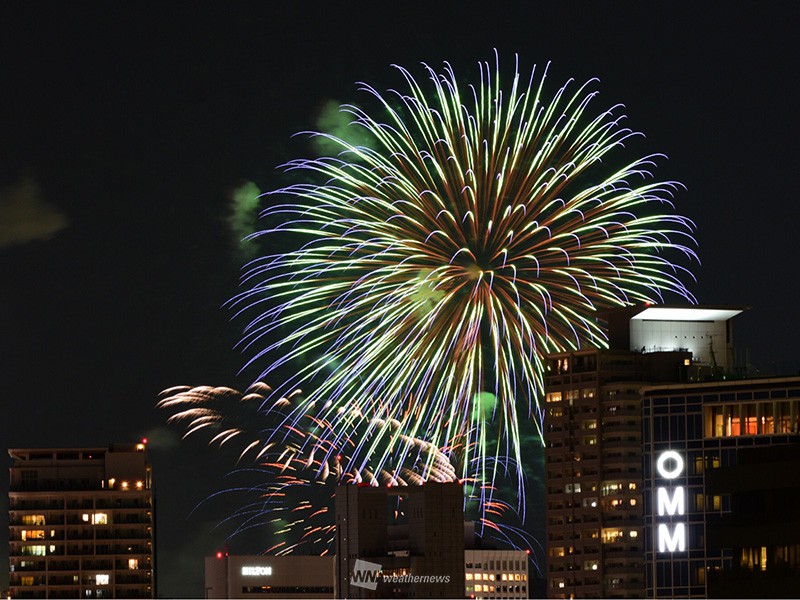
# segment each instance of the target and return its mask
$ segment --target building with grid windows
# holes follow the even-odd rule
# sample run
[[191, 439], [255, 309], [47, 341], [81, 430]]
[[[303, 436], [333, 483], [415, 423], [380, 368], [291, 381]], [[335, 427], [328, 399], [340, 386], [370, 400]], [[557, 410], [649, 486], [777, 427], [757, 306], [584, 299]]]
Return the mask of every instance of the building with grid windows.
[[675, 307], [642, 305], [614, 310], [607, 315], [609, 348], [580, 350], [549, 355], [546, 360], [545, 385], [545, 452], [547, 596], [553, 598], [639, 598], [645, 594], [643, 465], [642, 456], [642, 389], [656, 383], [678, 383], [723, 375], [734, 370], [731, 319], [743, 309], [728, 307]]
[[796, 501], [800, 487], [798, 448], [800, 423], [800, 376], [655, 386], [643, 390], [644, 543], [647, 597], [793, 597], [800, 588], [800, 511]]
[[532, 597], [529, 593], [529, 561], [530, 557], [526, 551], [491, 549], [466, 549], [464, 553], [466, 597], [480, 599], [485, 598], [520, 599]]
[[109, 447], [85, 448], [10, 449], [9, 533], [10, 593], [15, 598], [155, 598], [154, 555], [154, 515], [151, 468], [147, 460], [145, 444], [115, 444]]

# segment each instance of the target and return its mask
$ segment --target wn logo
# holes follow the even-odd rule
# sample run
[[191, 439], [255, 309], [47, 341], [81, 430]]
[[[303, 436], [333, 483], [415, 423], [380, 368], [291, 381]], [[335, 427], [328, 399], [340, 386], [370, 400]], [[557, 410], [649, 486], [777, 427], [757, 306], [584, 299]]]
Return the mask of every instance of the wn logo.
[[371, 590], [376, 590], [382, 567], [379, 564], [357, 559], [354, 565], [353, 571], [351, 575], [351, 585], [364, 588]]

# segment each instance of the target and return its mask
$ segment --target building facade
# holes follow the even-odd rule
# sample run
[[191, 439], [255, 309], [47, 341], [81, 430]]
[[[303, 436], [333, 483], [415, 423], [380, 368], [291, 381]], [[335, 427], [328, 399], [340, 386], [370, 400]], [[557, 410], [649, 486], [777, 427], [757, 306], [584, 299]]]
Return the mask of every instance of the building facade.
[[614, 310], [607, 314], [609, 348], [583, 350], [548, 355], [545, 367], [545, 455], [547, 596], [554, 598], [641, 598], [645, 593], [644, 530], [642, 390], [653, 383], [677, 383], [718, 376], [734, 370], [731, 319], [743, 310], [735, 307], [681, 307], [641, 305]]
[[800, 377], [705, 382], [704, 383], [656, 386], [643, 390], [644, 528], [647, 597], [784, 597], [796, 596], [800, 572], [800, 511], [796, 502], [800, 479], [796, 449], [800, 439]]
[[156, 593], [155, 574], [154, 514], [151, 467], [147, 460], [145, 444], [117, 444], [103, 448], [10, 449], [9, 534], [10, 592], [16, 598], [154, 598]]
[[684, 376], [692, 355], [687, 352], [658, 352], [644, 354], [622, 350], [587, 350], [548, 356], [546, 365], [545, 430], [546, 535], [548, 598], [634, 598], [643, 596], [645, 587], [643, 545], [641, 388], [654, 381], [677, 380]]
[[219, 599], [242, 598], [334, 598], [335, 560], [333, 556], [230, 556], [221, 552], [214, 556], [205, 558], [205, 597]]
[[342, 485], [337, 488], [335, 500], [336, 530], [336, 564], [337, 598], [380, 598], [397, 597], [438, 598], [463, 598], [465, 592], [463, 486], [458, 483], [427, 482], [423, 485], [382, 487], [363, 485]]
[[465, 589], [466, 597], [480, 599], [489, 598], [512, 599], [520, 599], [532, 597], [530, 593], [529, 572], [529, 561], [530, 557], [526, 551], [490, 549], [468, 549], [464, 551], [465, 573]]

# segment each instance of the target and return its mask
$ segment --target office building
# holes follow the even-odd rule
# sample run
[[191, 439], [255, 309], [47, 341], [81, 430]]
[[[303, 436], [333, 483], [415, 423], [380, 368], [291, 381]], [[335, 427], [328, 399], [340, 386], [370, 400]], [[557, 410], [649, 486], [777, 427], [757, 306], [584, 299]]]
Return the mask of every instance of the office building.
[[796, 502], [800, 481], [798, 453], [800, 414], [800, 377], [703, 382], [653, 386], [643, 390], [644, 528], [647, 597], [791, 597], [797, 594], [800, 572], [800, 511]]
[[9, 509], [10, 591], [14, 598], [154, 598], [156, 591], [154, 572], [154, 515], [151, 468], [147, 460], [145, 444], [115, 444], [109, 447], [81, 448], [11, 449]]
[[526, 551], [491, 549], [466, 549], [464, 553], [465, 569], [465, 589], [466, 597], [478, 599], [490, 598], [513, 599], [529, 598], [529, 555]]
[[549, 355], [546, 360], [545, 385], [545, 456], [547, 596], [554, 598], [637, 598], [645, 594], [641, 391], [645, 386], [663, 382], [681, 382], [715, 376], [733, 369], [732, 334], [730, 319], [741, 312], [741, 308], [713, 307], [659, 307], [644, 305], [613, 310], [607, 315], [609, 348], [580, 350]]
[[331, 556], [236, 556], [221, 552], [214, 556], [205, 558], [205, 598], [227, 599], [234, 598], [312, 598], [334, 598], [335, 558]]
[[465, 591], [463, 488], [462, 484], [428, 482], [423, 485], [380, 487], [365, 485], [344, 485], [337, 488], [335, 502], [336, 528], [336, 564], [337, 598], [377, 598], [400, 597], [437, 598], [463, 598]]

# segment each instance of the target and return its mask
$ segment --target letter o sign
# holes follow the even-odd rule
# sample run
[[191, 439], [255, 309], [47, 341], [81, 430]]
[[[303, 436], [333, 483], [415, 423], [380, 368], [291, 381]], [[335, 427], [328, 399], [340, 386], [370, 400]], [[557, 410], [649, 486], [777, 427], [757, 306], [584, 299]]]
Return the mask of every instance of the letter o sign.
[[[662, 453], [659, 457], [656, 464], [657, 471], [662, 478], [669, 479], [673, 479], [679, 476], [682, 472], [684, 468], [684, 463], [683, 459], [679, 453], [675, 451], [670, 450]], [[673, 469], [667, 471], [666, 464], [669, 460], [675, 461], [675, 465]]]

